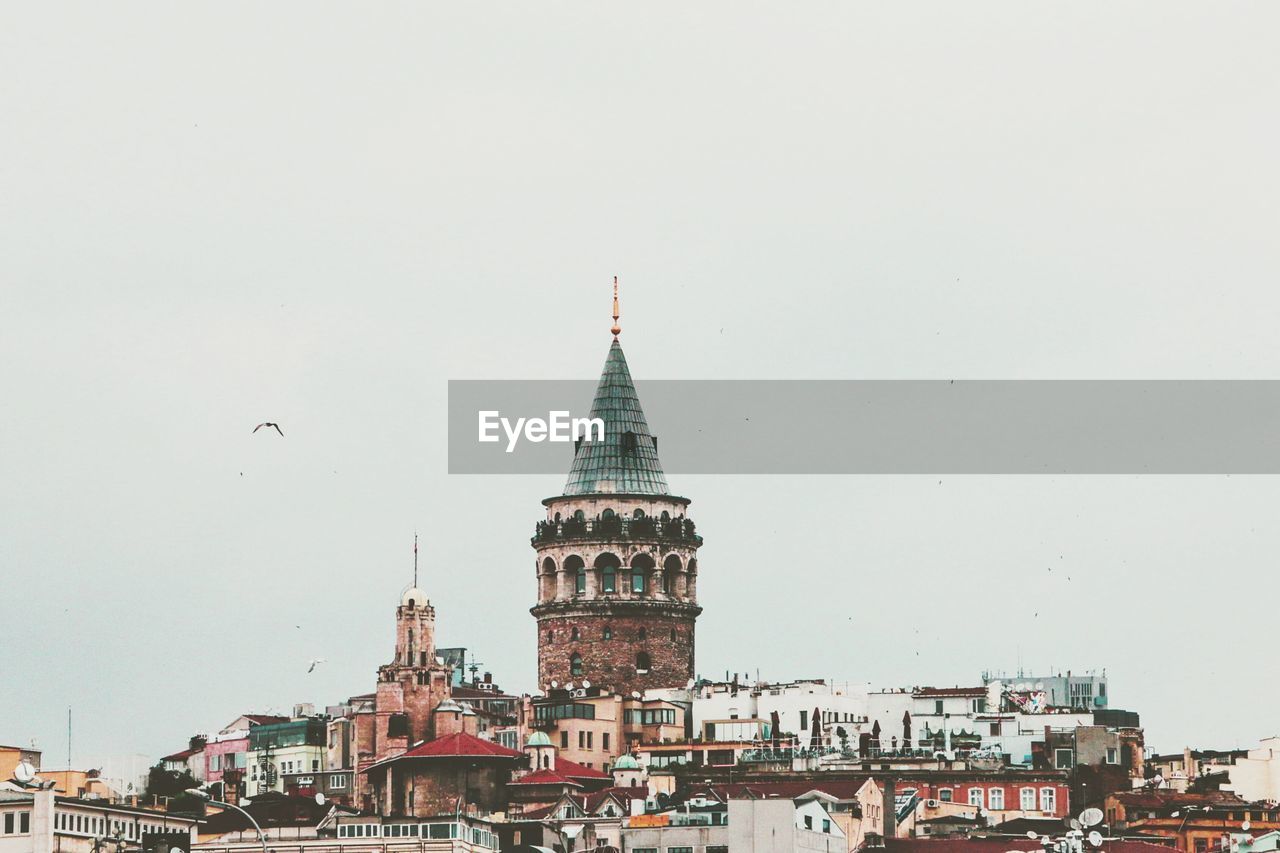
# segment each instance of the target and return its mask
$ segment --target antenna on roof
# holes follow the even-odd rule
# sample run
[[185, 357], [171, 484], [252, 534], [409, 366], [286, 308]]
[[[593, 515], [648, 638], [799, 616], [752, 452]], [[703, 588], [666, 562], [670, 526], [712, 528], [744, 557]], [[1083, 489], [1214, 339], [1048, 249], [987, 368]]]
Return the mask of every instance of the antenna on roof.
[[414, 579], [413, 585], [416, 589], [418, 586], [418, 535], [415, 530], [414, 539], [413, 559]]

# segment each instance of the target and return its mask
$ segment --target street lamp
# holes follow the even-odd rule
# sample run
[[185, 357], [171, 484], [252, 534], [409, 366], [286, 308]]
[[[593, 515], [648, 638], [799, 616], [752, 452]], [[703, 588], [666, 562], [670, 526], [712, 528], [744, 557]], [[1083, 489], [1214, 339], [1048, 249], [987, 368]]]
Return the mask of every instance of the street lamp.
[[203, 800], [215, 806], [232, 809], [242, 814], [251, 822], [257, 833], [263, 853], [269, 853], [265, 835], [259, 824], [249, 812], [233, 804], [213, 799], [208, 792], [200, 788], [187, 789], [186, 793]]

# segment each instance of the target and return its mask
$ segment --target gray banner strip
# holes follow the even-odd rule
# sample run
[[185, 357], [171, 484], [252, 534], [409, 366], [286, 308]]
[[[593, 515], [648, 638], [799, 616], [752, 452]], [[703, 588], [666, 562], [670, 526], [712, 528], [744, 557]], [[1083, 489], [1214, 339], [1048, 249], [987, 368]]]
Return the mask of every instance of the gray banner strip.
[[[1280, 381], [998, 381], [651, 380], [635, 382], [651, 432], [659, 438], [658, 453], [667, 474], [1280, 474]], [[479, 412], [496, 412], [514, 426], [518, 418], [542, 418], [556, 410], [587, 418], [595, 391], [595, 381], [454, 380], [449, 382], [449, 472], [460, 474], [565, 474], [575, 454], [573, 442], [528, 441], [522, 433], [513, 446], [499, 425], [497, 442], [479, 442]]]

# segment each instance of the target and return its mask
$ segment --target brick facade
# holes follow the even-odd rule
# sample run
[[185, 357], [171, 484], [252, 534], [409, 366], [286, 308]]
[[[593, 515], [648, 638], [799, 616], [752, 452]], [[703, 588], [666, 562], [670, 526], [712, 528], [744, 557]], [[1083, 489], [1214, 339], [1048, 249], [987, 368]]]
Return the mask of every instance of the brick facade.
[[531, 611], [538, 621], [539, 687], [544, 692], [589, 681], [593, 687], [624, 694], [656, 688], [682, 688], [694, 677], [695, 621], [702, 609], [697, 605], [697, 549], [701, 542], [685, 514], [689, 501], [675, 496], [585, 495], [546, 499], [547, 517], [538, 527], [534, 540], [538, 603]]

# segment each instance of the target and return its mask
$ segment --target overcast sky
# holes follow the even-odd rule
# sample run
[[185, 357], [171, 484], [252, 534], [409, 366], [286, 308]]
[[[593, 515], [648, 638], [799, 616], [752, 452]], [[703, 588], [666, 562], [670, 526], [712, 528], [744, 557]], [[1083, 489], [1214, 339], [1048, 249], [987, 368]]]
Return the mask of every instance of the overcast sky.
[[[564, 477], [451, 477], [446, 473], [445, 382], [452, 378], [595, 378], [607, 352], [610, 277], [623, 277], [623, 342], [637, 378], [1276, 378], [1280, 64], [1276, 4], [737, 4], [27, 4], [7, 10], [0, 45], [0, 583], [6, 628], [0, 641], [0, 742], [41, 745], [49, 767], [66, 762], [65, 709], [76, 715], [73, 764], [134, 750], [159, 756], [243, 713], [366, 693], [392, 652], [394, 604], [410, 577], [413, 530], [422, 533], [422, 581], [437, 608], [439, 645], [468, 645], [509, 691], [536, 686], [532, 526]], [[1278, 732], [1270, 607], [1280, 535], [1280, 480], [1264, 477], [672, 477], [703, 534], [697, 669], [902, 685], [975, 683], [983, 668], [1108, 669], [1114, 706], [1138, 710], [1154, 747], [1235, 747]], [[249, 432], [263, 419], [280, 422], [286, 436]]]

